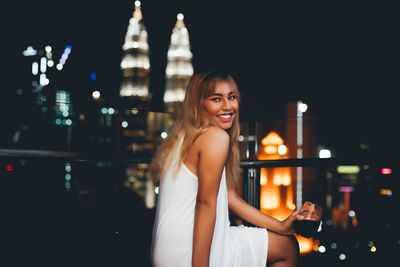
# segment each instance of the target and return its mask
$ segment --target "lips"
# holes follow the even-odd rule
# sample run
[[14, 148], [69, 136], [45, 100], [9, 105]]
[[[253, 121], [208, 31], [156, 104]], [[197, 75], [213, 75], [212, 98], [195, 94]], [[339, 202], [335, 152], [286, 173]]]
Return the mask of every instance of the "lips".
[[225, 113], [223, 114], [217, 115], [218, 118], [225, 119], [231, 119], [233, 114], [234, 113]]

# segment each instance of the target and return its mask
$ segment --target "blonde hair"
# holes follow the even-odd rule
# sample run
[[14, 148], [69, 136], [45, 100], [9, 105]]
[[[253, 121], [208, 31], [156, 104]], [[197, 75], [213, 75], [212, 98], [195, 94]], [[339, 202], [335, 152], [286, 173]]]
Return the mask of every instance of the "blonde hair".
[[[197, 73], [193, 75], [188, 85], [184, 99], [179, 111], [177, 119], [168, 136], [158, 148], [153, 158], [150, 168], [150, 177], [156, 185], [164, 174], [166, 169], [170, 166], [171, 160], [169, 157], [173, 151], [177, 148], [179, 141], [184, 137], [178, 163], [180, 165], [187, 157], [190, 147], [197, 137], [211, 126], [216, 125], [209, 117], [205, 111], [203, 105], [204, 99], [214, 93], [217, 83], [224, 81], [229, 83], [240, 104], [240, 95], [237, 84], [230, 74], [213, 70], [205, 73]], [[226, 164], [226, 171], [228, 183], [235, 186], [239, 177], [239, 150], [238, 139], [240, 132], [239, 116], [236, 115], [231, 128], [227, 131], [230, 136], [230, 145], [228, 157]]]

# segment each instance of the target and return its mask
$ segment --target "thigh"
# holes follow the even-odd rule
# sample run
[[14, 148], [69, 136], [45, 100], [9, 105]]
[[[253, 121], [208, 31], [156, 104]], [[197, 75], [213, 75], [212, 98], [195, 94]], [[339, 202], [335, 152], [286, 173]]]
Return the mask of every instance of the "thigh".
[[299, 249], [297, 240], [293, 235], [289, 236], [283, 235], [278, 234], [271, 231], [268, 231], [268, 252], [267, 261], [269, 262], [273, 262], [285, 259], [290, 255], [297, 254], [299, 253]]

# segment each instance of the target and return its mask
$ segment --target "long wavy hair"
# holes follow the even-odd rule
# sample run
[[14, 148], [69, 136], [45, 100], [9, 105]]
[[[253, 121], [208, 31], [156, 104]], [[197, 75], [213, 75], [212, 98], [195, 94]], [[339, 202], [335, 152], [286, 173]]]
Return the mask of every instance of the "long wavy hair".
[[[203, 104], [204, 99], [213, 94], [218, 83], [223, 81], [228, 82], [240, 104], [240, 95], [237, 84], [231, 75], [225, 72], [213, 70], [203, 73], [197, 73], [193, 75], [188, 85], [185, 96], [176, 120], [167, 138], [161, 143], [154, 156], [150, 168], [150, 176], [155, 184], [159, 183], [166, 171], [170, 166], [171, 161], [170, 157], [173, 151], [177, 148], [179, 142], [183, 137], [181, 152], [178, 163], [180, 165], [185, 160], [188, 155], [189, 150], [196, 138], [211, 126], [216, 126], [204, 109]], [[239, 150], [238, 139], [240, 132], [239, 115], [235, 116], [231, 129], [227, 130], [230, 136], [230, 144], [228, 158], [225, 166], [228, 184], [235, 186], [239, 177]]]

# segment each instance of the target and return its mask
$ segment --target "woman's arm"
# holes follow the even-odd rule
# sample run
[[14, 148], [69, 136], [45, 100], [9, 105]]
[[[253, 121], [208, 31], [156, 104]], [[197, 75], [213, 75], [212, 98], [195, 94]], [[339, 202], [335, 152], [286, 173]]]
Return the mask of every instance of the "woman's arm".
[[298, 211], [293, 212], [288, 218], [283, 221], [278, 220], [270, 216], [263, 213], [254, 207], [249, 204], [240, 197], [233, 188], [228, 188], [228, 201], [230, 210], [238, 216], [243, 219], [259, 227], [265, 228], [280, 234], [287, 235], [294, 233], [293, 224], [294, 220], [302, 219], [301, 215], [298, 214]]
[[229, 137], [227, 133], [221, 129], [212, 127], [196, 139], [194, 146], [198, 148], [198, 153], [199, 157], [197, 166], [198, 176], [198, 188], [195, 211], [194, 222], [193, 242], [192, 263], [192, 267], [209, 266], [209, 261], [210, 251], [215, 224], [217, 199], [222, 172], [227, 159], [229, 144]]

